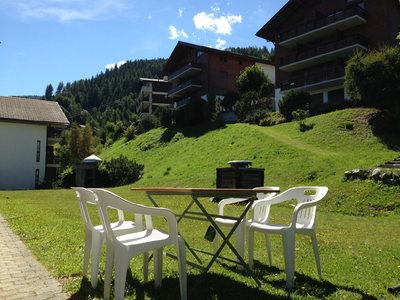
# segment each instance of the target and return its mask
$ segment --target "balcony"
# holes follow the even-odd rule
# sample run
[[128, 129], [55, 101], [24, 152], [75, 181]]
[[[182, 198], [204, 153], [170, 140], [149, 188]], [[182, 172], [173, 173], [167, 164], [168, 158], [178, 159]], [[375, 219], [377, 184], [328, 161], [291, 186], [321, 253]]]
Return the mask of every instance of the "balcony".
[[53, 146], [61, 141], [61, 137], [62, 129], [60, 128], [48, 127], [47, 130], [47, 142], [48, 146]]
[[152, 91], [152, 86], [148, 83], [147, 83], [143, 85], [138, 95], [138, 99], [148, 97], [149, 93], [153, 92]]
[[198, 63], [193, 62], [191, 63], [190, 63], [179, 70], [173, 73], [169, 76], [169, 82], [178, 83], [180, 78], [190, 78], [194, 76], [196, 74], [201, 71], [201, 65]]
[[168, 97], [176, 96], [180, 96], [182, 97], [185, 93], [194, 91], [202, 87], [199, 81], [192, 80], [188, 80], [188, 81], [172, 89], [168, 92]]
[[150, 107], [147, 107], [147, 108], [140, 111], [138, 111], [138, 116], [141, 117], [143, 115], [148, 115], [152, 114], [150, 112]]
[[281, 92], [282, 94], [286, 94], [292, 89], [300, 89], [304, 91], [311, 92], [317, 90], [321, 90], [329, 88], [335, 86], [342, 85], [344, 81], [345, 71], [343, 67], [338, 67], [328, 71], [322, 72], [293, 80], [284, 82], [280, 84]]
[[316, 65], [325, 63], [334, 60], [338, 57], [344, 58], [349, 56], [357, 50], [367, 51], [368, 46], [366, 38], [360, 35], [354, 35], [337, 41], [326, 44], [320, 46], [306, 51], [301, 53], [291, 55], [280, 59], [280, 70], [288, 72], [292, 72], [310, 67]]
[[295, 47], [297, 43], [305, 44], [311, 41], [333, 34], [338, 30], [344, 31], [343, 30], [357, 26], [366, 23], [365, 14], [365, 10], [357, 6], [331, 14], [324, 18], [306, 24], [284, 33], [279, 36], [279, 44], [287, 48], [291, 48]]
[[148, 106], [149, 103], [151, 103], [150, 98], [148, 97], [144, 98], [137, 104], [136, 110], [141, 110], [139, 109], [143, 106]]

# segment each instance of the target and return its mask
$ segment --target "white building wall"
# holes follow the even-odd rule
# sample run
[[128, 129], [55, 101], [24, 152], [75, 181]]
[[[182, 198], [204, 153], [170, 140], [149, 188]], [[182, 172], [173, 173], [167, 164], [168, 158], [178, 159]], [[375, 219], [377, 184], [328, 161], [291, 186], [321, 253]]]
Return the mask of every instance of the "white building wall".
[[[35, 178], [36, 170], [39, 169], [39, 182], [43, 181], [45, 174], [45, 168], [46, 164], [45, 160], [46, 156], [47, 130], [46, 125], [38, 125], [18, 123], [0, 122], [0, 190], [10, 190], [31, 189], [35, 189]], [[37, 145], [37, 141], [40, 141], [40, 161], [36, 162]]]
[[274, 84], [275, 82], [275, 66], [267, 64], [257, 63], [255, 64], [257, 65], [262, 69], [264, 73], [266, 73], [273, 82]]

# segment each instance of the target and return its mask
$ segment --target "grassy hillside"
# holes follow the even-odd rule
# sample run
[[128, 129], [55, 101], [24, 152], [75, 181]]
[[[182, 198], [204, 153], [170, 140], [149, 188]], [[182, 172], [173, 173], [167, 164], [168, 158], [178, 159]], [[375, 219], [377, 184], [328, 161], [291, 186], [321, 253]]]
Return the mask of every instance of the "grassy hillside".
[[121, 140], [105, 150], [99, 157], [106, 160], [122, 154], [145, 165], [144, 177], [134, 184], [135, 187], [157, 186], [178, 187], [216, 187], [216, 168], [229, 167], [227, 162], [231, 160], [249, 160], [253, 162], [253, 167], [265, 168], [265, 186], [280, 186], [282, 191], [293, 186], [310, 185], [322, 185], [330, 187], [329, 195], [321, 206], [322, 210], [352, 214], [373, 215], [399, 213], [400, 197], [400, 187], [388, 187], [370, 180], [362, 181], [345, 181], [344, 172], [359, 168], [374, 168], [378, 165], [399, 156], [400, 142], [395, 136], [377, 134], [367, 121], [377, 111], [370, 109], [348, 109], [314, 117], [308, 119], [309, 130], [301, 132], [297, 123], [293, 122], [270, 127], [262, 127], [245, 124], [217, 125], [213, 124], [206, 127], [165, 129], [155, 129], [128, 142]]
[[[157, 129], [140, 136], [129, 142], [119, 141], [100, 155], [105, 160], [123, 154], [145, 165], [145, 176], [135, 184], [111, 189], [115, 193], [135, 203], [151, 205], [144, 193], [130, 191], [131, 186], [204, 187], [215, 187], [217, 167], [227, 167], [228, 160], [251, 160], [254, 167], [265, 167], [265, 185], [278, 186], [283, 190], [293, 186], [308, 185], [326, 185], [331, 190], [318, 209], [317, 233], [323, 280], [318, 279], [310, 238], [296, 235], [296, 284], [294, 290], [287, 290], [282, 241], [276, 234], [271, 237], [273, 265], [269, 267], [264, 235], [256, 234], [254, 271], [261, 284], [259, 288], [247, 272], [237, 272], [236, 264], [217, 259], [192, 299], [240, 300], [245, 299], [396, 299], [397, 295], [387, 293], [387, 288], [399, 283], [400, 262], [398, 233], [400, 229], [399, 217], [400, 187], [387, 187], [372, 181], [343, 181], [344, 171], [356, 168], [372, 168], [399, 155], [400, 143], [396, 135], [387, 135], [367, 124], [372, 110], [355, 109], [335, 112], [312, 118], [308, 122], [310, 130], [301, 133], [298, 124], [292, 123], [269, 127], [261, 127], [242, 124], [188, 128], [169, 130]], [[43, 265], [64, 283], [64, 287], [71, 295], [71, 299], [99, 299], [103, 298], [105, 259], [105, 246], [100, 263], [99, 283], [96, 289], [91, 288], [90, 281], [82, 277], [85, 231], [74, 191], [67, 189], [58, 190], [0, 191], [0, 213]], [[179, 290], [176, 261], [165, 258], [163, 264], [163, 287], [155, 291], [152, 265], [148, 284], [143, 282], [142, 259], [138, 257], [131, 261], [125, 292], [126, 299], [161, 300], [176, 300]], [[210, 223], [183, 219], [178, 230], [188, 243], [208, 252], [213, 252], [213, 244], [203, 238]], [[158, 204], [177, 213], [182, 212], [188, 203], [182, 196], [166, 196], [156, 198]], [[293, 207], [287, 205], [272, 208], [270, 222], [280, 224], [290, 224]], [[188, 289], [193, 287], [201, 272], [188, 265]], [[243, 210], [242, 206], [228, 206], [228, 215], [239, 216]], [[202, 204], [211, 212], [217, 212], [217, 204], [202, 198]], [[96, 208], [90, 210], [93, 224], [101, 224]], [[228, 247], [221, 254], [232, 259], [236, 259]], [[211, 257], [202, 253], [198, 253], [205, 266]], [[188, 261], [195, 261], [194, 256], [187, 251]], [[157, 227], [162, 225], [163, 220], [154, 220]], [[174, 253], [173, 247], [167, 247], [166, 251]], [[353, 130], [345, 129], [351, 122]], [[377, 215], [390, 217], [370, 218]]]

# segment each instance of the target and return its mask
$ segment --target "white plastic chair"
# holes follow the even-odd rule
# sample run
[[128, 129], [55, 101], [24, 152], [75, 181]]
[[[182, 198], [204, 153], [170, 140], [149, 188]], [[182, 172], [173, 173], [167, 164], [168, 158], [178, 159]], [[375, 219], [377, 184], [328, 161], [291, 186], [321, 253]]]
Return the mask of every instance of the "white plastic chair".
[[[241, 223], [237, 228], [235, 232], [236, 240], [236, 249], [244, 260], [245, 238], [245, 234], [246, 230], [250, 225], [252, 221], [248, 219], [248, 211]], [[241, 202], [249, 199], [239, 198], [228, 198], [220, 201], [218, 205], [218, 215], [224, 215], [224, 209], [226, 205]], [[221, 218], [217, 218], [214, 220], [218, 226], [223, 226], [232, 228], [236, 224], [235, 220]], [[253, 202], [252, 209], [256, 203], [262, 199], [268, 199], [278, 194], [274, 192], [272, 193], [257, 193], [257, 200]], [[259, 222], [267, 222], [269, 217], [269, 209], [259, 212], [258, 217], [260, 218]], [[218, 249], [218, 245], [219, 235], [217, 231], [214, 240], [214, 253], [216, 253]], [[279, 190], [279, 187], [258, 187], [254, 189], [275, 189]], [[238, 270], [242, 270], [245, 268], [243, 266], [238, 264]]]
[[[328, 187], [321, 187], [311, 186], [309, 187], [298, 187], [292, 188], [272, 198], [260, 201], [255, 204], [253, 210], [253, 220], [257, 220], [250, 224], [248, 238], [249, 269], [253, 269], [254, 243], [254, 232], [259, 232], [264, 233], [267, 239], [267, 246], [271, 265], [271, 256], [269, 240], [269, 234], [279, 234], [282, 236], [287, 285], [288, 289], [294, 287], [295, 246], [295, 233], [311, 236], [314, 254], [316, 262], [319, 278], [322, 279], [321, 272], [319, 255], [315, 229], [316, 215], [316, 208], [318, 203], [325, 197], [328, 192]], [[268, 206], [290, 200], [296, 199], [298, 203], [293, 211], [292, 222], [288, 225], [271, 224], [258, 221], [259, 217], [259, 211], [263, 209], [269, 209]], [[316, 191], [314, 195], [310, 195], [312, 191]]]
[[[96, 288], [98, 279], [99, 265], [102, 247], [106, 240], [102, 225], [93, 226], [88, 210], [88, 204], [96, 205], [96, 204], [93, 192], [85, 188], [79, 187], [72, 187], [76, 192], [79, 201], [79, 205], [85, 227], [85, 248], [84, 253], [83, 276], [87, 276], [88, 264], [89, 264], [90, 252], [92, 252], [91, 273], [91, 284], [93, 288]], [[123, 212], [119, 210], [118, 213], [119, 222], [112, 223], [111, 226], [116, 235], [120, 235], [141, 230], [144, 229], [141, 222], [136, 224], [131, 221], [125, 221]]]
[[[108, 191], [99, 189], [93, 189], [96, 197], [100, 218], [105, 229], [107, 249], [105, 278], [104, 289], [104, 298], [109, 300], [113, 263], [115, 258], [115, 299], [120, 300], [124, 299], [124, 295], [126, 279], [126, 274], [130, 261], [133, 257], [143, 253], [147, 260], [148, 252], [153, 250], [154, 260], [154, 273], [155, 287], [158, 288], [162, 286], [162, 270], [163, 246], [175, 245], [177, 249], [177, 253], [179, 270], [180, 294], [182, 300], [187, 299], [186, 249], [184, 239], [178, 235], [178, 227], [176, 217], [172, 211], [164, 208], [148, 207], [130, 202]], [[108, 210], [110, 207], [122, 210], [131, 213], [145, 215], [146, 230], [121, 236], [116, 236], [112, 230], [111, 224], [109, 219]], [[168, 224], [168, 232], [153, 228], [152, 220], [152, 216], [164, 217]]]

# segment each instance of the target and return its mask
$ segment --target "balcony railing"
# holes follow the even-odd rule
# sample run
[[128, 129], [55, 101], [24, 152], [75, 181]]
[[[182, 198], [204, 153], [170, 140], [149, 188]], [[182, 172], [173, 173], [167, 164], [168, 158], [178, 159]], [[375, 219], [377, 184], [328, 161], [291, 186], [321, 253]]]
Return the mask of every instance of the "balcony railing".
[[180, 92], [184, 91], [183, 90], [191, 88], [196, 89], [201, 87], [201, 85], [200, 81], [193, 80], [189, 80], [184, 83], [172, 89], [168, 92], [168, 96], [172, 96], [179, 93]]
[[151, 98], [148, 97], [144, 98], [141, 100], [140, 101], [137, 105], [136, 109], [138, 110], [142, 105], [146, 103], [150, 103], [150, 99]]
[[178, 78], [182, 75], [186, 73], [188, 73], [188, 76], [190, 76], [200, 71], [201, 70], [201, 66], [200, 64], [195, 62], [191, 62], [182, 68], [177, 71], [173, 73], [169, 76], [169, 81], [172, 82]]
[[357, 15], [365, 19], [365, 10], [358, 6], [354, 6], [356, 7], [351, 8], [331, 14], [321, 19], [307, 23], [307, 24], [303, 25], [281, 34], [279, 37], [279, 41], [280, 43], [290, 39], [318, 29], [329, 25], [349, 18]]
[[308, 50], [304, 52], [284, 57], [280, 59], [280, 67], [295, 63], [322, 55], [341, 49], [355, 45], [359, 44], [360, 45], [367, 48], [368, 46], [367, 39], [359, 34], [352, 36], [337, 41], [322, 45], [318, 47]]
[[345, 76], [345, 71], [343, 67], [337, 67], [337, 68], [327, 71], [318, 73], [301, 78], [283, 82], [280, 85], [281, 91], [285, 91], [288, 90], [302, 87], [306, 86], [325, 82], [331, 80], [341, 78]]

